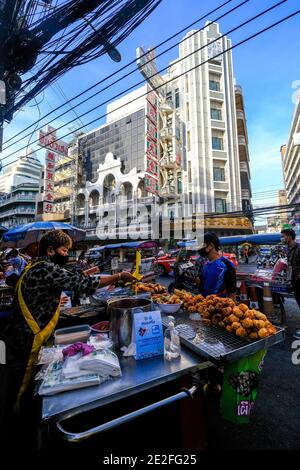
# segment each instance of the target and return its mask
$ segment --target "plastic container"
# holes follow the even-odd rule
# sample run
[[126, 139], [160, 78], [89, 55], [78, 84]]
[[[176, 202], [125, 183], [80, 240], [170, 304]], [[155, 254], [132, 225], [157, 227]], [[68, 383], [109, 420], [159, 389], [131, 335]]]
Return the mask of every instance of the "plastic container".
[[86, 342], [91, 334], [91, 329], [89, 325], [83, 324], [84, 325], [79, 325], [71, 327], [63, 328], [59, 329], [55, 331], [54, 336], [55, 345], [68, 344], [79, 342]]
[[166, 360], [170, 361], [177, 358], [181, 355], [181, 349], [180, 338], [179, 333], [175, 327], [174, 321], [174, 317], [170, 316], [168, 316], [169, 324], [166, 330], [165, 329], [164, 340], [164, 356]]

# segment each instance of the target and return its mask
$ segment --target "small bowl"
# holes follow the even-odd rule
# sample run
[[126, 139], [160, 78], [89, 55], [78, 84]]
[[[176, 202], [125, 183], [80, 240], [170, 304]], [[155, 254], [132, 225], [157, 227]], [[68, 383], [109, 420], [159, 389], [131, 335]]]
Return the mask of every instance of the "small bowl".
[[169, 314], [177, 312], [181, 307], [183, 303], [182, 301], [181, 303], [171, 304], [163, 303], [165, 304], [157, 303], [157, 304], [160, 310], [165, 313], [169, 313]]
[[108, 321], [101, 321], [91, 326], [91, 330], [92, 334], [107, 333], [109, 333], [110, 329], [110, 322]]

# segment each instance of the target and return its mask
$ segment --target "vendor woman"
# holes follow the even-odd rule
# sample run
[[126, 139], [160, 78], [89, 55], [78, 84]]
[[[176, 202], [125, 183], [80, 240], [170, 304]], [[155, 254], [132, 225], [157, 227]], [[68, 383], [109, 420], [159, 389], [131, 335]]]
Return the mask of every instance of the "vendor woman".
[[98, 280], [96, 278], [78, 273], [71, 273], [62, 267], [68, 262], [68, 252], [72, 245], [72, 240], [67, 234], [59, 230], [54, 230], [45, 234], [40, 241], [39, 258], [26, 267], [17, 284], [14, 303], [15, 311], [11, 316], [9, 323], [0, 333], [0, 339], [5, 342], [6, 350], [6, 365], [0, 364], [0, 431], [6, 432], [5, 425], [11, 418], [11, 412], [16, 401], [18, 404], [31, 379], [34, 366], [37, 360], [39, 350], [51, 335], [56, 326], [59, 316], [60, 298], [63, 290], [91, 294], [98, 288], [112, 284], [119, 280], [128, 281], [135, 280], [129, 272], [123, 272]]

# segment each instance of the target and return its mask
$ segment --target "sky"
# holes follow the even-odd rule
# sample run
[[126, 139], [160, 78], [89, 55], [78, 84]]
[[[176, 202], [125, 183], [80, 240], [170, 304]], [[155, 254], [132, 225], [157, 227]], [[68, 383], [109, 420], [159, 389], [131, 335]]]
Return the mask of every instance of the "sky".
[[[291, 19], [244, 44], [233, 50], [233, 64], [236, 81], [243, 89], [248, 130], [253, 206], [277, 204], [277, 190], [284, 187], [283, 182], [280, 148], [287, 140], [294, 108], [295, 97], [300, 89], [299, 34], [300, 20], [300, 13]], [[66, 97], [71, 98], [96, 82], [111, 74], [115, 74], [113, 79], [121, 77], [118, 69], [134, 59], [137, 46], [146, 48], [155, 46], [180, 30], [188, 26], [211, 10], [222, 4], [225, 0], [162, 0], [154, 12], [118, 47], [122, 60], [119, 64], [104, 56], [94, 61], [75, 68], [67, 73], [37, 98], [38, 108], [34, 101], [16, 114], [13, 120], [4, 130], [4, 142], [59, 105], [60, 109], [48, 118], [40, 121], [39, 127], [51, 118], [53, 127], [62, 125], [75, 118], [71, 111], [59, 119], [55, 119], [55, 115], [68, 109], [62, 106]], [[62, 137], [85, 124], [84, 130], [91, 130], [105, 122], [104, 118], [98, 119], [105, 114], [106, 106], [102, 104], [143, 79], [136, 69], [132, 75], [76, 108], [77, 115], [87, 112], [91, 107], [97, 107], [94, 111], [59, 130], [58, 136]], [[276, 21], [299, 9], [299, 0], [288, 0], [271, 12], [228, 36], [234, 44]], [[265, 9], [277, 3], [279, 0], [249, 0], [245, 5], [219, 21], [221, 34], [223, 34]], [[206, 20], [213, 21], [218, 16], [241, 2], [241, 0], [233, 0], [230, 4], [185, 31], [202, 28]], [[159, 69], [167, 66], [169, 62], [178, 58], [178, 46], [157, 59]], [[1, 158], [30, 144], [28, 138], [3, 151]], [[161, 52], [181, 39], [185, 32], [156, 51]], [[3, 165], [25, 152], [23, 150], [4, 160]], [[44, 149], [36, 153], [43, 162]], [[37, 132], [32, 132], [31, 142], [37, 138]], [[122, 74], [137, 68], [132, 66]], [[110, 78], [102, 87], [113, 82]], [[100, 84], [93, 92], [102, 89]], [[86, 124], [95, 119], [93, 125]], [[71, 104], [79, 103], [78, 99]], [[86, 99], [87, 94], [80, 99]]]

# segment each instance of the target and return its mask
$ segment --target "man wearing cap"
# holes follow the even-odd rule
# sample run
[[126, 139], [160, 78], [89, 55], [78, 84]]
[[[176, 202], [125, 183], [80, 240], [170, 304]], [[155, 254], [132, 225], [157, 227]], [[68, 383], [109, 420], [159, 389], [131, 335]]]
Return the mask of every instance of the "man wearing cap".
[[200, 288], [204, 297], [213, 294], [223, 297], [229, 297], [235, 300], [236, 296], [236, 274], [234, 265], [219, 252], [219, 240], [215, 233], [211, 232], [204, 233], [204, 240], [202, 248], [199, 251], [199, 256], [207, 258], [207, 262], [204, 264], [200, 281]]

